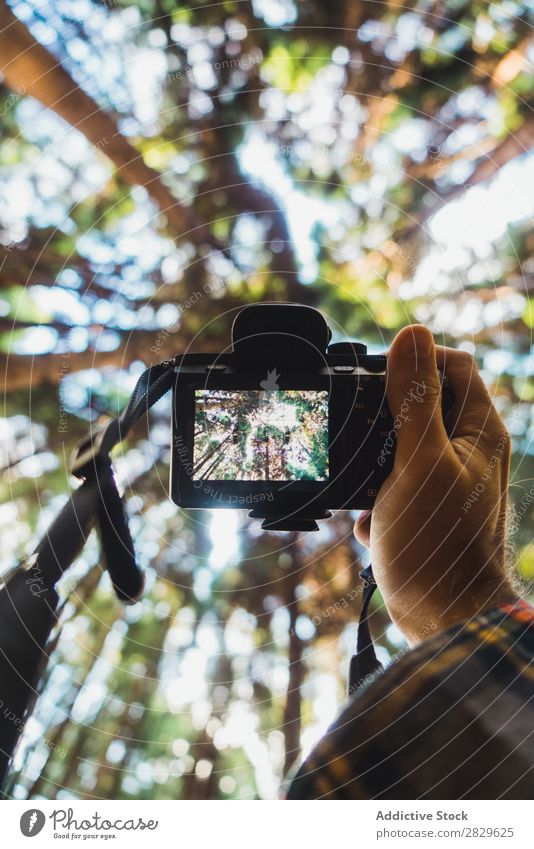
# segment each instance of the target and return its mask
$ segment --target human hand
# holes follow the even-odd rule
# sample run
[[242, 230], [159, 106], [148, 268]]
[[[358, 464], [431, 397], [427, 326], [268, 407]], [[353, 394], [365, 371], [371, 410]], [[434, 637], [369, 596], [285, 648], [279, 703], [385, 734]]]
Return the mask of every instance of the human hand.
[[[505, 555], [508, 475], [510, 458], [510, 438], [468, 353], [435, 345], [430, 331], [420, 324], [403, 328], [395, 338], [388, 355], [386, 396], [396, 425], [397, 439], [393, 470], [380, 489], [373, 508], [359, 515], [354, 531], [358, 541], [370, 548], [374, 576], [392, 619], [412, 645], [437, 631], [468, 619], [484, 609], [516, 599], [507, 570]], [[441, 414], [441, 394], [438, 368], [446, 374], [455, 399], [447, 418], [448, 437]]]

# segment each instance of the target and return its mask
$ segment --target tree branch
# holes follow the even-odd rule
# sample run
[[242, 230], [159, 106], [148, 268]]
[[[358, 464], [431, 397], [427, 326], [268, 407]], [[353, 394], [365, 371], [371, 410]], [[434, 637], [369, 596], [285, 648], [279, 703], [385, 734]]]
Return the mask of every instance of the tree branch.
[[513, 159], [525, 153], [534, 147], [534, 117], [524, 121], [522, 126], [508, 136], [489, 153], [480, 159], [469, 178], [461, 185], [455, 186], [437, 197], [437, 201], [414, 220], [412, 215], [412, 223], [397, 234], [397, 241], [405, 241], [421, 229], [425, 222], [443, 206], [463, 194], [466, 190], [489, 180], [497, 174], [500, 169]]
[[166, 216], [176, 235], [187, 237], [194, 243], [205, 243], [216, 249], [222, 249], [220, 242], [211, 234], [206, 226], [197, 220], [192, 210], [181, 205], [162, 182], [158, 172], [146, 165], [141, 155], [119, 131], [113, 118], [102, 110], [96, 103], [73, 79], [52, 54], [35, 39], [24, 25], [14, 14], [4, 0], [0, 0], [0, 68], [8, 86], [35, 98], [62, 118], [79, 131], [117, 166], [120, 174], [128, 183], [143, 186], [151, 198]]
[[[86, 369], [99, 369], [106, 366], [126, 367], [135, 360], [140, 360], [148, 366], [162, 361], [167, 357], [171, 357], [184, 348], [184, 339], [182, 335], [174, 334], [162, 338], [161, 345], [157, 345], [158, 337], [157, 332], [152, 333], [137, 331], [115, 350], [95, 352], [89, 349], [83, 352], [58, 354], [30, 355], [0, 355], [0, 376], [4, 392], [27, 388], [45, 383], [57, 384], [66, 375]], [[156, 352], [151, 350], [151, 346], [157, 346]]]

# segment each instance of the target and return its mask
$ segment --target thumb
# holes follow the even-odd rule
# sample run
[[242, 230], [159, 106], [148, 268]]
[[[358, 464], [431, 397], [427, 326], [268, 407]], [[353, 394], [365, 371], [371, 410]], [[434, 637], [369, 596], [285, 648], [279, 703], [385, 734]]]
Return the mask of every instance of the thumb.
[[393, 417], [397, 440], [395, 464], [406, 465], [423, 445], [430, 446], [440, 454], [448, 442], [441, 412], [441, 388], [439, 374], [436, 363], [436, 349], [432, 333], [424, 325], [411, 325], [402, 329], [395, 338], [387, 357], [387, 399]]

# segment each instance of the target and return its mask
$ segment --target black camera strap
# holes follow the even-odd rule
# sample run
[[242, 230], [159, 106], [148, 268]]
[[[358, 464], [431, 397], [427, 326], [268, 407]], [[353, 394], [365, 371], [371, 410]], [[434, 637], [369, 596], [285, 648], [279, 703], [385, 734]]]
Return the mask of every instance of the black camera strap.
[[[110, 451], [126, 438], [132, 426], [173, 387], [175, 361], [165, 361], [145, 370], [140, 377], [125, 409], [121, 415], [94, 429], [78, 446], [73, 455], [70, 471], [83, 482], [72, 494], [28, 560], [4, 577], [0, 590], [0, 700], [4, 709], [0, 719], [0, 787], [2, 787], [19, 736], [36, 698], [38, 679], [48, 660], [47, 646], [51, 632], [56, 622], [59, 598], [55, 585], [82, 550], [93, 527], [99, 534], [104, 565], [110, 576], [116, 594], [123, 603], [133, 604], [141, 597], [144, 584], [143, 574], [136, 562], [135, 552], [123, 500], [113, 474]], [[367, 621], [369, 602], [376, 586], [370, 566], [361, 573], [364, 583], [356, 653], [350, 662], [349, 696], [381, 666], [376, 657]]]
[[348, 692], [349, 698], [362, 686], [369, 681], [376, 672], [382, 670], [382, 665], [377, 658], [368, 622], [368, 610], [370, 602], [377, 585], [375, 581], [371, 564], [360, 572], [360, 577], [363, 581], [362, 600], [358, 627], [356, 652], [351, 659], [349, 669]]
[[109, 452], [126, 437], [131, 428], [173, 385], [174, 361], [167, 361], [143, 371], [126, 408], [120, 416], [93, 430], [74, 452], [70, 471], [83, 482], [72, 494], [28, 560], [5, 576], [0, 587], [0, 702], [2, 709], [0, 716], [0, 789], [3, 785], [18, 739], [37, 696], [36, 686], [48, 660], [47, 648], [52, 630], [56, 623], [59, 598], [55, 585], [83, 548], [94, 526], [99, 534], [104, 564], [109, 574], [118, 598], [126, 604], [136, 603], [143, 591], [144, 577], [136, 562], [134, 548], [123, 501], [113, 474]]
[[143, 371], [123, 413], [90, 433], [78, 446], [71, 461], [71, 472], [83, 482], [73, 493], [37, 548], [32, 561], [50, 582], [55, 583], [74, 559], [85, 543], [91, 529], [95, 524], [99, 534], [105, 566], [108, 571], [118, 598], [125, 603], [135, 603], [143, 591], [143, 576], [136, 563], [134, 548], [122, 499], [113, 474], [110, 451], [126, 438], [132, 426], [172, 387], [174, 361], [167, 361]]

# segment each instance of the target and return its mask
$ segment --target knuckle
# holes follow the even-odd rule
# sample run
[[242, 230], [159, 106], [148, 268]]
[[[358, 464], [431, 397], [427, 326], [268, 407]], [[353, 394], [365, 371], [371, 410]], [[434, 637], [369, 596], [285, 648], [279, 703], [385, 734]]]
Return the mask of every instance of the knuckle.
[[450, 376], [454, 378], [455, 375], [462, 380], [470, 380], [474, 375], [478, 375], [478, 369], [475, 358], [471, 353], [464, 351], [456, 351], [454, 359], [452, 359], [446, 364], [445, 371]]
[[476, 369], [476, 364], [474, 356], [469, 352], [461, 350], [457, 352], [457, 361], [459, 365], [465, 369]]

